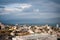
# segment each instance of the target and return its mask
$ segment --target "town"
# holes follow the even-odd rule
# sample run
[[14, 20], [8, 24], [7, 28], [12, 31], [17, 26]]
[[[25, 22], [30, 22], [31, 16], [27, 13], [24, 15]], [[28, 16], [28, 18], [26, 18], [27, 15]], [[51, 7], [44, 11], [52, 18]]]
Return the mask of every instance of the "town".
[[58, 38], [60, 38], [60, 28], [58, 24], [54, 27], [52, 26], [47, 25], [49, 24], [44, 25], [40, 26], [42, 25], [17, 25], [19, 24], [13, 25], [5, 25], [0, 22], [0, 40], [13, 40], [11, 39], [17, 36], [25, 36], [33, 34], [40, 34], [44, 35], [45, 34], [54, 35]]

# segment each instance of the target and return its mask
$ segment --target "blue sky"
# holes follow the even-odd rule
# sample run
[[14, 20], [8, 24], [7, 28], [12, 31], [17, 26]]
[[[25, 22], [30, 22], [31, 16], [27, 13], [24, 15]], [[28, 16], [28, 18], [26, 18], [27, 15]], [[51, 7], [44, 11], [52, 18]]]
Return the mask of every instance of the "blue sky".
[[[60, 20], [59, 22], [60, 18], [60, 0], [0, 0], [0, 21], [4, 23], [8, 22], [7, 23], [12, 23], [13, 20], [15, 23], [21, 22], [22, 23], [54, 23], [58, 24], [56, 23], [60, 24]], [[9, 21], [10, 21], [11, 22], [9, 22]]]

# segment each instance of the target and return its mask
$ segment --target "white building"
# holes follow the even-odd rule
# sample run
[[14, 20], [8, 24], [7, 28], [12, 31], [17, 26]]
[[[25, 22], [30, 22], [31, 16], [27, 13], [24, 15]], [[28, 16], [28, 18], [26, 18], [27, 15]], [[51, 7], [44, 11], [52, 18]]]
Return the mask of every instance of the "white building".
[[17, 36], [11, 39], [14, 40], [57, 40], [57, 36], [55, 35], [43, 34], [30, 34], [32, 35], [22, 36]]

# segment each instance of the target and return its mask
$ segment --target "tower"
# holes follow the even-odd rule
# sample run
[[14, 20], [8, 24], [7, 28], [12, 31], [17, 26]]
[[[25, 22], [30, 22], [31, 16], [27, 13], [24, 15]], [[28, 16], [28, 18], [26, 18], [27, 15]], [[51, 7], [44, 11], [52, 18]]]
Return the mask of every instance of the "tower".
[[59, 27], [59, 24], [56, 24], [56, 27]]

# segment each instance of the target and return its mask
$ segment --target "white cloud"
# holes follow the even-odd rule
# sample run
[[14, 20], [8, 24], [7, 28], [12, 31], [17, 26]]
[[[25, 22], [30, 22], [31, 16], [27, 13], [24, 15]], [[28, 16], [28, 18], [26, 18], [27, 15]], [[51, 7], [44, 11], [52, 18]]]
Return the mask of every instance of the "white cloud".
[[19, 11], [23, 11], [23, 10], [31, 7], [33, 5], [29, 4], [9, 4], [11, 5], [6, 5], [4, 9], [6, 12], [12, 12]]
[[42, 13], [44, 12], [40, 13], [42, 12], [38, 13], [33, 12], [29, 13], [15, 13], [14, 16], [15, 17], [19, 18], [17, 19], [22, 18], [30, 18], [35, 19], [33, 18], [40, 19], [44, 19], [55, 18], [60, 17], [55, 13]]
[[[19, 3], [13, 4], [5, 5], [4, 11], [6, 12], [6, 14], [9, 14], [10, 11], [11, 15], [12, 15], [13, 12], [15, 18], [16, 17], [19, 18], [17, 17], [22, 18], [53, 18], [60, 17], [60, 16], [55, 14], [54, 12], [55, 12], [57, 7], [60, 7], [60, 5], [50, 1], [46, 2], [43, 0], [38, 0], [40, 1], [35, 1], [30, 4], [26, 3], [28, 4], [23, 4], [25, 3], [21, 4]], [[32, 9], [32, 11], [27, 13], [27, 12], [22, 11], [26, 9], [30, 10], [29, 11]], [[33, 8], [31, 8], [29, 7], [31, 7]], [[29, 9], [27, 8], [29, 8], [31, 9]], [[32, 4], [33, 5], [31, 5], [31, 4]], [[27, 11], [28, 10], [26, 10], [26, 11]], [[21, 12], [21, 13], [20, 14], [20, 12]], [[4, 14], [5, 14], [5, 13], [4, 13]]]
[[27, 4], [20, 4], [20, 6], [23, 10], [25, 8], [29, 8], [33, 5]]
[[4, 11], [7, 12], [14, 12], [19, 11], [23, 11], [23, 9], [13, 8], [5, 8]]

